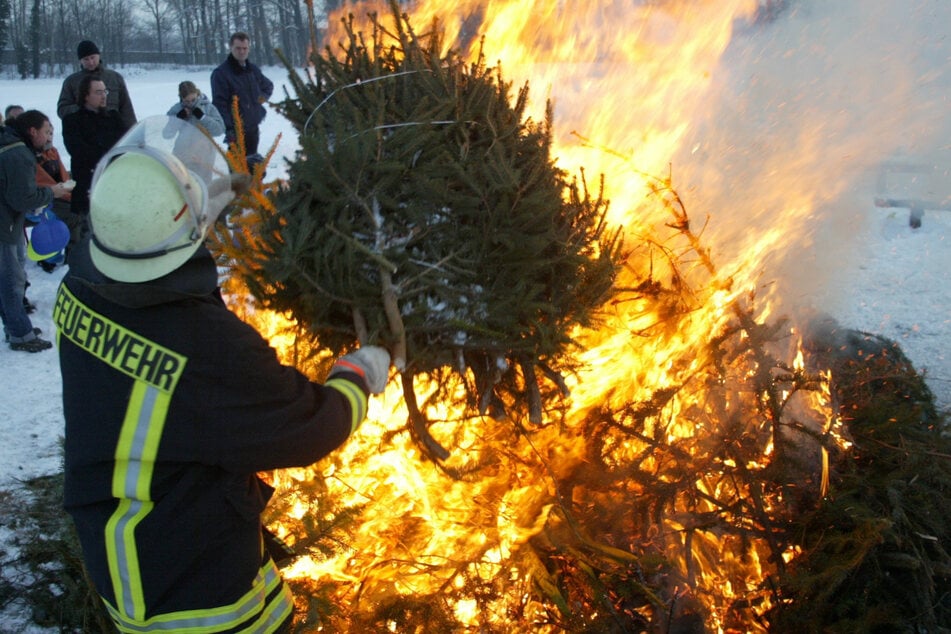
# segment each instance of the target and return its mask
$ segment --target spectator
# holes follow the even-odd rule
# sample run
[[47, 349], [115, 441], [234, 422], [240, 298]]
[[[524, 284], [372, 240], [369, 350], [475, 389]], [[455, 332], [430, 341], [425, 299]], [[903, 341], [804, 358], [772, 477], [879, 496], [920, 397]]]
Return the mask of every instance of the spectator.
[[[72, 186], [69, 173], [62, 160], [58, 149], [54, 147], [51, 140], [43, 148], [36, 150], [36, 181], [39, 186], [51, 186], [57, 183], [66, 183]], [[71, 211], [71, 192], [64, 197], [55, 199], [52, 204], [52, 213], [65, 223], [70, 231], [70, 239], [69, 246], [76, 244], [83, 235], [84, 219]], [[42, 261], [38, 264], [49, 273], [55, 269], [55, 263]]]
[[89, 210], [89, 192], [94, 170], [100, 158], [118, 141], [128, 128], [116, 110], [109, 110], [106, 106], [109, 92], [101, 78], [94, 74], [88, 74], [81, 78], [78, 90], [78, 103], [81, 107], [66, 116], [63, 120], [63, 140], [71, 159], [71, 172], [76, 184], [71, 197], [71, 212], [85, 218]]
[[244, 131], [246, 156], [258, 154], [259, 136], [259, 125], [265, 118], [266, 110], [263, 104], [269, 99], [273, 91], [273, 83], [264, 76], [259, 67], [249, 61], [250, 45], [250, 36], [243, 32], [235, 32], [230, 39], [230, 53], [227, 59], [214, 70], [211, 75], [212, 101], [222, 116], [225, 126], [225, 143], [231, 146], [236, 140], [236, 126], [232, 112], [232, 97], [238, 97], [238, 109]]
[[8, 123], [24, 112], [24, 108], [19, 105], [8, 105], [5, 110], [3, 118], [0, 122], [1, 125], [5, 121]]
[[[8, 125], [18, 116], [24, 112], [24, 108], [19, 105], [14, 105], [10, 104], [5, 109], [3, 119], [0, 119], [0, 127], [4, 124]], [[23, 239], [18, 246], [18, 259], [26, 272], [27, 254], [27, 239], [26, 230], [24, 227]], [[27, 275], [24, 284], [24, 293], [23, 301], [24, 309], [28, 315], [36, 311], [36, 306], [25, 294], [26, 290], [31, 285]]]
[[[136, 143], [112, 149], [92, 191], [92, 234], [80, 244], [57, 294], [53, 317], [57, 330], [65, 425], [63, 505], [75, 523], [87, 572], [120, 632], [285, 633], [292, 622], [293, 600], [266, 545], [260, 516], [274, 490], [256, 476], [259, 471], [312, 464], [350, 438], [366, 415], [369, 394], [384, 391], [390, 357], [384, 349], [368, 345], [338, 359], [324, 384], [313, 382], [294, 368], [281, 365], [267, 341], [230, 311], [219, 294], [217, 264], [202, 242], [232, 195], [200, 196], [198, 190], [217, 191], [216, 183], [193, 187], [202, 178], [187, 167], [190, 156], [213, 155], [227, 176], [227, 165], [207, 135], [173, 118], [153, 138], [141, 123], [129, 135]], [[186, 162], [168, 148], [186, 151]]]
[[18, 116], [0, 132], [0, 319], [3, 323], [5, 337], [14, 351], [38, 352], [50, 348], [52, 343], [39, 337], [41, 333], [38, 328], [34, 328], [24, 308], [25, 271], [18, 257], [18, 246], [22, 239], [26, 214], [49, 204], [53, 199], [64, 196], [69, 189], [61, 182], [51, 187], [40, 187], [36, 185], [34, 152], [52, 139], [52, 127], [47, 117], [39, 111], [29, 110]]
[[167, 115], [174, 116], [206, 130], [209, 135], [213, 137], [220, 136], [225, 133], [225, 125], [221, 115], [218, 110], [210, 101], [207, 96], [200, 92], [196, 85], [190, 81], [184, 81], [179, 84], [178, 90], [179, 94], [179, 101], [170, 108]]
[[79, 93], [82, 80], [90, 75], [95, 74], [105, 83], [108, 94], [105, 109], [117, 111], [127, 130], [136, 123], [136, 115], [124, 79], [121, 74], [105, 67], [102, 63], [99, 49], [92, 41], [84, 40], [76, 47], [82, 69], [70, 75], [64, 80], [57, 105], [57, 113], [63, 121], [67, 115], [83, 108]]

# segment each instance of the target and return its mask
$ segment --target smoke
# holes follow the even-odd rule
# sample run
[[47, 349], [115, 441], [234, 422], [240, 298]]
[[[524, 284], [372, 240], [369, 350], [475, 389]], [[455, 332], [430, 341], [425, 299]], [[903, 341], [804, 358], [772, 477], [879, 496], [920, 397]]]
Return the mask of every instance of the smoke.
[[675, 181], [694, 216], [710, 215], [708, 239], [715, 245], [714, 258], [727, 262], [742, 261], [745, 252], [770, 232], [783, 231], [760, 264], [763, 268], [762, 284], [771, 286], [786, 309], [805, 301], [836, 271], [845, 269], [856, 250], [855, 237], [873, 213], [873, 199], [883, 164], [898, 162], [935, 166], [923, 187], [939, 198], [947, 195], [951, 159], [948, 108], [951, 50], [945, 27], [951, 23], [951, 4], [941, 0], [920, 0], [898, 3], [887, 0], [803, 0], [789, 3], [769, 21], [741, 21], [714, 75], [714, 86], [706, 107], [673, 162]]

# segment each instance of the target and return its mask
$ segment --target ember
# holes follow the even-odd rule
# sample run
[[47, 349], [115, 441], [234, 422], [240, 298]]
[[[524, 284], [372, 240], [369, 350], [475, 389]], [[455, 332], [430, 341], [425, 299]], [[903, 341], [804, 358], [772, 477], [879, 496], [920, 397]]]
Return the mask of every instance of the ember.
[[[513, 72], [529, 76], [536, 86], [566, 85], [586, 98], [556, 106], [555, 130], [575, 129], [585, 135], [561, 139], [556, 151], [563, 169], [606, 173], [611, 222], [623, 228], [629, 250], [607, 318], [598, 330], [579, 329], [577, 371], [564, 379], [571, 398], [536, 422], [508, 407], [509, 417], [479, 416], [449, 407], [467, 387], [458, 377], [390, 385], [355, 439], [317, 468], [274, 475], [280, 492], [269, 523], [299, 554], [286, 570], [302, 609], [301, 631], [445, 632], [450, 631], [749, 632], [920, 627], [932, 632], [949, 625], [948, 502], [925, 495], [951, 486], [947, 444], [926, 385], [891, 343], [820, 320], [805, 327], [777, 317], [775, 287], [758, 282], [762, 263], [789, 233], [785, 226], [739, 237], [728, 255], [710, 252], [723, 233], [693, 225], [667, 163], [686, 136], [686, 122], [712, 89], [709, 72], [725, 50], [737, 19], [753, 16], [757, 3], [746, 0], [686, 3], [553, 3], [546, 11], [526, 2], [415, 2], [411, 21], [445, 29], [446, 41], [478, 49], [477, 31]], [[401, 387], [413, 389], [431, 435], [448, 454], [434, 457], [412, 432]], [[249, 311], [246, 319], [289, 338], [283, 351], [291, 359], [307, 324], [289, 323], [265, 311]], [[629, 24], [626, 40], [574, 37], [620, 23]], [[811, 212], [811, 200], [790, 195], [787, 212], [801, 220]], [[545, 26], [544, 38], [525, 25]], [[889, 597], [890, 579], [902, 580]], [[638, 73], [614, 71], [636, 65]]]

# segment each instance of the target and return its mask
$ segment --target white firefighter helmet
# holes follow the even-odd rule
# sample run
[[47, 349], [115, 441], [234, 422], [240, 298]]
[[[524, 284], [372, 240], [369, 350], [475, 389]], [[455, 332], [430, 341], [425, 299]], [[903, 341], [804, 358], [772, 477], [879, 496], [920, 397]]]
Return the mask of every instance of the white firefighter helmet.
[[[151, 155], [132, 151], [122, 154], [104, 169], [90, 198], [90, 223], [92, 228], [91, 253], [92, 261], [99, 270], [110, 278], [124, 282], [143, 282], [158, 278], [176, 269], [189, 259], [202, 243], [208, 225], [202, 216], [204, 189], [197, 180], [188, 175], [174, 174], [164, 162]], [[165, 157], [165, 161], [172, 161], [175, 157]]]
[[[141, 121], [101, 160], [95, 172], [90, 195], [91, 257], [96, 268], [114, 280], [133, 283], [150, 281], [169, 273], [181, 266], [197, 251], [221, 211], [233, 196], [229, 188], [220, 186], [229, 182], [226, 165], [221, 169], [215, 163], [219, 154], [211, 141], [180, 126], [181, 120], [161, 118], [159, 122]], [[210, 143], [212, 147], [204, 147], [200, 143]], [[209, 187], [214, 192], [209, 199]]]

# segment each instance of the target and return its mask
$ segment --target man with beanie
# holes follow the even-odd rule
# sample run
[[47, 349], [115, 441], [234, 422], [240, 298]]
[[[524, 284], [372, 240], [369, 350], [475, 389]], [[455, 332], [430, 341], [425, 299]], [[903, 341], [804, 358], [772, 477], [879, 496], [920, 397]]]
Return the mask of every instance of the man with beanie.
[[219, 292], [217, 263], [204, 245], [205, 237], [232, 198], [237, 180], [229, 173], [227, 161], [201, 129], [177, 118], [150, 117], [137, 124], [97, 167], [91, 194], [91, 236], [71, 252], [69, 270], [58, 290], [53, 313], [59, 352], [65, 424], [63, 505], [75, 522], [87, 572], [119, 632], [218, 634], [240, 632], [267, 634], [290, 631], [294, 600], [275, 563], [260, 516], [274, 490], [255, 474], [280, 468], [309, 466], [334, 450], [356, 432], [367, 413], [369, 395], [384, 391], [388, 378], [390, 355], [380, 346], [364, 346], [337, 359], [323, 384], [313, 381], [294, 368], [282, 365], [265, 339], [228, 309]]
[[232, 108], [232, 101], [235, 96], [238, 100], [238, 110], [244, 130], [246, 155], [250, 157], [258, 153], [259, 137], [259, 125], [265, 118], [266, 110], [263, 104], [269, 99], [273, 91], [273, 83], [261, 72], [260, 68], [249, 60], [250, 46], [250, 36], [244, 32], [235, 32], [230, 39], [230, 53], [227, 59], [214, 70], [211, 76], [212, 102], [222, 116], [225, 124], [225, 143], [231, 146], [236, 140], [236, 128]]
[[95, 43], [89, 40], [84, 40], [77, 46], [77, 54], [82, 68], [64, 80], [57, 104], [57, 114], [63, 120], [67, 115], [81, 109], [79, 98], [79, 87], [83, 77], [93, 74], [98, 75], [105, 84], [107, 91], [106, 109], [117, 111], [126, 129], [131, 128], [136, 122], [136, 115], [124, 79], [121, 74], [104, 66], [101, 61], [100, 51]]

